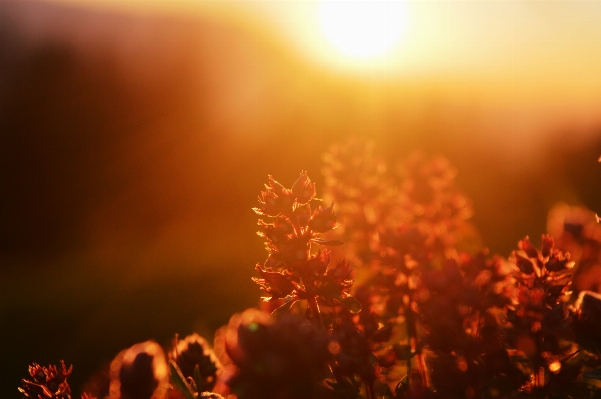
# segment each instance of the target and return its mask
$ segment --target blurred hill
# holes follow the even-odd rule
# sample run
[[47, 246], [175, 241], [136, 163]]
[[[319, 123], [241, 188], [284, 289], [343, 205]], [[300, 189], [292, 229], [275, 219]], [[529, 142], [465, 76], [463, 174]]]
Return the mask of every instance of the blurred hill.
[[524, 234], [536, 237], [545, 231], [546, 213], [559, 200], [601, 211], [598, 187], [601, 175], [601, 119], [590, 118], [601, 104], [601, 94], [585, 104], [528, 104], [495, 97], [502, 84], [471, 79], [453, 81], [424, 75], [421, 79], [388, 81], [376, 73], [359, 78], [323, 71], [294, 52], [283, 37], [256, 21], [230, 23], [193, 14], [182, 17], [96, 11], [37, 1], [4, 1], [0, 3], [0, 300], [0, 387], [5, 397], [19, 397], [16, 388], [31, 362], [56, 363], [62, 358], [75, 365], [72, 387], [76, 390], [94, 370], [126, 346], [151, 338], [167, 344], [173, 333], [187, 334], [195, 330], [208, 336], [235, 312], [256, 304], [261, 294], [250, 280], [254, 264], [266, 258], [259, 238], [255, 236], [256, 217], [251, 210], [268, 173], [289, 186], [303, 169], [321, 186], [321, 155], [331, 144], [355, 136], [373, 139], [382, 154], [393, 161], [416, 149], [448, 157], [459, 171], [459, 186], [474, 200], [475, 220], [485, 243], [492, 250], [506, 256]]

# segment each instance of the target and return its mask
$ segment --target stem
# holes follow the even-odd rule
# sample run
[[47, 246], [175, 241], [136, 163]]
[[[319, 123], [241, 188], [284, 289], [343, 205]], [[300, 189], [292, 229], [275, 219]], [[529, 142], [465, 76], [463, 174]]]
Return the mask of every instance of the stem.
[[295, 235], [298, 237], [302, 236], [303, 231], [302, 227], [299, 222], [298, 217], [294, 214], [293, 210], [291, 213], [286, 213], [285, 215], [288, 219], [292, 225]]
[[[413, 334], [414, 330], [412, 312], [408, 306], [406, 309], [406, 319], [407, 333], [409, 338], [409, 342], [410, 354], [414, 353], [416, 349], [416, 339]], [[410, 393], [411, 383], [411, 375], [412, 367], [411, 362], [412, 356], [408, 356], [407, 361], [407, 378], [408, 390]]]
[[545, 366], [546, 362], [541, 354], [544, 343], [544, 336], [541, 331], [536, 334], [537, 338], [537, 355], [534, 360], [535, 386], [543, 388], [546, 385], [547, 381], [545, 381]]
[[297, 217], [289, 217], [289, 220], [291, 220], [294, 232], [297, 238], [298, 237], [302, 236], [302, 228], [299, 223]]
[[376, 396], [373, 387], [373, 382], [371, 382], [365, 381], [366, 388], [368, 399], [376, 399]]
[[179, 339], [179, 335], [180, 334], [176, 333], [173, 340], [173, 345], [174, 351], [176, 358], [179, 358], [178, 345]]
[[[316, 297], [314, 296], [308, 298], [307, 302], [312, 314], [314, 324], [317, 324], [317, 327], [322, 330], [325, 330]], [[329, 367], [337, 383], [341, 385], [345, 383], [343, 377], [338, 371], [334, 360], [329, 361]], [[373, 391], [373, 387], [366, 383], [367, 391], [368, 395], [368, 399], [376, 399]]]
[[[417, 370], [419, 373], [423, 388], [429, 388], [429, 381], [427, 380], [425, 360], [420, 347], [419, 349], [418, 341], [417, 326], [414, 313], [410, 305], [407, 309], [407, 316], [406, 320], [407, 324], [407, 328], [411, 353], [415, 355], [417, 363]], [[412, 369], [411, 364], [411, 356], [407, 361], [407, 372], [409, 388], [411, 388], [411, 373]]]
[[317, 301], [315, 296], [310, 297], [306, 300], [311, 311], [312, 315], [314, 319], [314, 323], [319, 329], [324, 330], [323, 322], [319, 309]]
[[428, 388], [429, 386], [429, 381], [426, 372], [426, 368], [424, 355], [422, 354], [420, 349], [420, 351], [416, 356], [418, 364], [418, 371], [419, 371], [422, 382], [424, 388]]
[[545, 386], [545, 371], [544, 367], [539, 367], [537, 371], [535, 371], [535, 386], [539, 387], [541, 388]]

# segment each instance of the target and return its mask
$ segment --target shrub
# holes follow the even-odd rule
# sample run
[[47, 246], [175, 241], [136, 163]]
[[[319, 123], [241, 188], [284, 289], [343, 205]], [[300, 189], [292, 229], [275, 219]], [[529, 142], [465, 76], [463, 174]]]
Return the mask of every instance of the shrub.
[[[215, 338], [215, 352], [198, 334], [174, 342], [167, 362], [162, 348], [153, 342], [138, 344], [118, 355], [111, 365], [110, 399], [192, 398], [286, 399], [317, 398], [369, 399], [382, 398], [430, 399], [465, 398], [601, 398], [601, 295], [573, 285], [573, 270], [599, 261], [598, 220], [564, 221], [559, 242], [545, 233], [538, 246], [525, 236], [507, 259], [486, 250], [472, 251], [475, 241], [471, 202], [454, 186], [455, 171], [443, 157], [430, 160], [417, 153], [392, 168], [375, 156], [371, 146], [355, 141], [334, 147], [324, 156], [327, 203], [316, 197], [316, 187], [304, 171], [289, 189], [270, 176], [254, 210], [260, 217], [258, 235], [264, 239], [268, 259], [255, 267], [259, 276], [253, 279], [264, 293], [262, 310], [250, 309], [232, 317], [227, 327], [220, 329]], [[67, 378], [72, 368], [32, 364], [20, 390], [25, 397], [36, 399], [71, 399]], [[584, 248], [576, 263], [561, 243]], [[336, 260], [329, 247], [343, 245], [345, 259]]]

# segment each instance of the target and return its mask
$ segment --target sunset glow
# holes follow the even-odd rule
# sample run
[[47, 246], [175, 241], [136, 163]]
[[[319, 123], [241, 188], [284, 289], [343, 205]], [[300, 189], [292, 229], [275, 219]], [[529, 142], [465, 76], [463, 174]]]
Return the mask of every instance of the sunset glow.
[[397, 44], [401, 38], [405, 24], [405, 10], [402, 2], [348, 1], [322, 1], [319, 10], [319, 22], [325, 36], [332, 46], [342, 53], [359, 58], [365, 58], [383, 54]]
[[332, 398], [353, 399], [532, 397], [551, 399], [560, 396], [601, 398], [601, 280], [601, 0], [0, 0], [0, 221], [0, 385], [3, 399], [282, 399]]

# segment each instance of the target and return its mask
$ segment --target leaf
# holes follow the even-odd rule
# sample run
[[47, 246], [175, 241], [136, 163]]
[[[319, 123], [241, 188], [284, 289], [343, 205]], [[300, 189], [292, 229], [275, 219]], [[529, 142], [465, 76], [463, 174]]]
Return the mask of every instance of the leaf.
[[311, 270], [320, 275], [327, 271], [330, 262], [331, 256], [331, 252], [327, 249], [319, 249], [317, 254], [311, 256], [309, 260], [307, 261], [306, 266], [307, 270]]
[[284, 303], [273, 311], [272, 311], [271, 315], [275, 318], [277, 319], [289, 312], [290, 308], [298, 301], [291, 296], [287, 296], [284, 301]]
[[567, 257], [553, 256], [549, 260], [545, 266], [547, 270], [552, 272], [556, 272], [571, 268], [573, 264], [568, 255]]
[[305, 204], [309, 202], [315, 195], [315, 183], [311, 182], [310, 178], [307, 175], [307, 171], [302, 171], [299, 178], [297, 180], [293, 185], [291, 189], [292, 193], [296, 196], [298, 204]]
[[314, 238], [309, 241], [312, 242], [313, 242], [319, 245], [328, 246], [340, 246], [344, 244], [342, 241], [338, 240], [327, 240], [319, 238]]
[[544, 234], [542, 237], [542, 248], [541, 252], [543, 257], [548, 257], [551, 253], [551, 251], [554, 245], [554, 241], [553, 237], [548, 234]]
[[[524, 251], [527, 255], [530, 258], [534, 258], [534, 259], [538, 258], [538, 252], [531, 242], [528, 236], [526, 236], [526, 237], [518, 242], [518, 247]], [[544, 240], [544, 235], [543, 238]]]
[[292, 215], [292, 216], [297, 218], [298, 223], [302, 226], [306, 226], [311, 216], [311, 212], [309, 203], [304, 205], [300, 205], [294, 208]]
[[275, 299], [279, 298], [283, 298], [290, 294], [295, 288], [287, 274], [283, 272], [275, 272], [264, 270], [258, 265], [254, 268], [258, 271], [262, 278], [251, 278], [255, 283], [259, 284], [264, 291]]
[[202, 382], [200, 370], [200, 366], [196, 363], [193, 373], [193, 380], [195, 383], [196, 387], [196, 391], [199, 392], [204, 391], [204, 388]]
[[194, 393], [176, 363], [172, 360], [169, 361], [170, 369], [170, 381], [172, 385], [182, 393], [185, 399], [195, 399]]
[[351, 312], [354, 313], [358, 313], [360, 312], [362, 307], [361, 303], [351, 296], [344, 298], [338, 298], [342, 305]]
[[335, 228], [336, 226], [336, 220], [337, 214], [333, 212], [333, 202], [328, 208], [324, 208], [320, 205], [316, 211], [313, 214], [308, 222], [308, 226], [312, 231], [320, 233], [325, 233]]
[[283, 261], [281, 255], [277, 252], [270, 252], [264, 264], [265, 269], [272, 269], [277, 270], [283, 265]]
[[340, 299], [340, 289], [338, 285], [333, 280], [326, 276], [316, 276], [314, 282], [314, 288], [316, 293], [323, 298], [327, 300], [335, 299]]
[[339, 261], [336, 265], [328, 267], [326, 271], [326, 275], [331, 278], [339, 284], [343, 284], [346, 280], [350, 280], [351, 268], [350, 263], [343, 259], [343, 260]]
[[395, 397], [398, 398], [405, 398], [409, 391], [409, 382], [408, 375], [405, 375], [402, 379], [397, 385], [395, 389]]
[[533, 264], [531, 260], [520, 255], [516, 253], [515, 254], [515, 262], [521, 272], [529, 275], [533, 273], [534, 273], [534, 269]]

